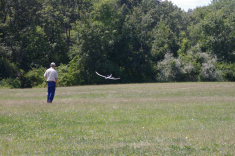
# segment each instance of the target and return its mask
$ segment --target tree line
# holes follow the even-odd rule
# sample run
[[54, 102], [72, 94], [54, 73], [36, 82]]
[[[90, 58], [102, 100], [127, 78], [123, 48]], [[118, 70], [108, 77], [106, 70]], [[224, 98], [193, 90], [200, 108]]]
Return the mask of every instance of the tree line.
[[[231, 0], [213, 0], [210, 5], [203, 7], [199, 7], [193, 10], [184, 11], [169, 1], [153, 0], [37, 0], [0, 0], [0, 86], [13, 88], [44, 87], [46, 84], [43, 74], [49, 66], [51, 62], [55, 62], [57, 66], [56, 68], [60, 76], [58, 86], [66, 86], [90, 84], [125, 83], [160, 82], [213, 81], [234, 81], [235, 79], [235, 1]], [[95, 74], [95, 70], [102, 74], [111, 74], [122, 79], [116, 81], [111, 81], [103, 79]]]

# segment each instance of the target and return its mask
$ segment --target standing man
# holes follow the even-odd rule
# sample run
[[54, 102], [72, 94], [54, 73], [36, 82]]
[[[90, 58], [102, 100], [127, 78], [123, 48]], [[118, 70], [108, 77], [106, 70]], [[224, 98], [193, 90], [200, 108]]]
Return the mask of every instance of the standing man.
[[58, 80], [58, 74], [56, 70], [55, 71], [55, 66], [56, 66], [54, 62], [52, 62], [49, 69], [47, 69], [44, 75], [45, 79], [46, 77], [47, 83], [47, 103], [52, 103], [54, 97], [56, 86], [56, 84]]

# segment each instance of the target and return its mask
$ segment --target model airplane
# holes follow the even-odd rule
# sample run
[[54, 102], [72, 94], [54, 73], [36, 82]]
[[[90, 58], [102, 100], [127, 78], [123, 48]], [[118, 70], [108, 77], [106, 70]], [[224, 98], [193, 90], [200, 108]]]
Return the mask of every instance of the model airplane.
[[116, 78], [112, 77], [112, 74], [105, 76], [102, 75], [97, 72], [95, 73], [100, 76], [106, 78], [104, 79], [108, 79], [117, 80], [121, 78]]

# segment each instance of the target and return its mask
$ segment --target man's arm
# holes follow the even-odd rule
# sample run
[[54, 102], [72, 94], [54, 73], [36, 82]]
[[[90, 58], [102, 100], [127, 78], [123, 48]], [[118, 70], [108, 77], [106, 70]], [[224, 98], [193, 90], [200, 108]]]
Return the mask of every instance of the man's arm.
[[47, 79], [47, 73], [45, 72], [44, 74], [44, 78]]
[[56, 84], [58, 81], [58, 74], [56, 70], [55, 75]]

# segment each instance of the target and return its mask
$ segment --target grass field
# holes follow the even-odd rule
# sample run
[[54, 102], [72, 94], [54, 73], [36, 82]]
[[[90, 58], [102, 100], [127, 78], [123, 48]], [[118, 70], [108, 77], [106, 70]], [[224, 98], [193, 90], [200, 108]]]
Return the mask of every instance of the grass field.
[[235, 83], [229, 82], [221, 83], [161, 83], [139, 84], [103, 85], [68, 87], [57, 87], [55, 98], [52, 104], [46, 104], [46, 88], [38, 89], [0, 89], [0, 155], [235, 155]]

